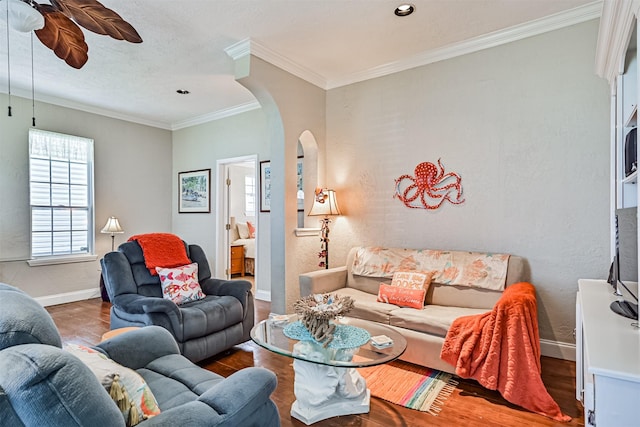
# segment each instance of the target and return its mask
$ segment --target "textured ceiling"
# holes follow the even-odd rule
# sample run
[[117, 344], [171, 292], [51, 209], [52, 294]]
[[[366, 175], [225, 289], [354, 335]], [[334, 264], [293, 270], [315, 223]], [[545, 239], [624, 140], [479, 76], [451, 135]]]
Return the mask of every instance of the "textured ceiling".
[[[417, 12], [401, 19], [392, 12], [401, 1], [379, 0], [170, 0], [101, 0], [104, 5], [113, 9], [134, 26], [143, 39], [143, 44], [131, 44], [84, 31], [89, 49], [89, 60], [81, 70], [72, 69], [34, 38], [35, 90], [37, 99], [171, 129], [255, 102], [254, 97], [233, 79], [233, 61], [224, 50], [245, 39], [250, 39], [272, 55], [315, 76], [315, 84], [328, 88], [368, 78], [387, 71], [419, 65], [429, 54], [495, 34], [552, 16], [586, 16], [591, 20], [601, 4], [582, 0], [413, 0]], [[13, 31], [9, 33], [12, 94], [31, 97], [30, 35]], [[7, 93], [6, 0], [0, 0], [0, 92]], [[189, 89], [190, 95], [177, 95], [176, 89]]]

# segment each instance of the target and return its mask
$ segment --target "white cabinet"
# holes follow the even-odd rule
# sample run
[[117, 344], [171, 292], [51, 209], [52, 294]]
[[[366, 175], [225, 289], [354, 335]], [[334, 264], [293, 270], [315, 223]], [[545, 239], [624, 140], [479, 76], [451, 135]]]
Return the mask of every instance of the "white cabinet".
[[610, 303], [616, 299], [609, 284], [602, 280], [579, 280], [576, 304], [576, 399], [583, 401], [585, 426], [610, 427], [640, 427], [640, 330], [637, 326], [638, 322], [615, 314], [609, 307]]

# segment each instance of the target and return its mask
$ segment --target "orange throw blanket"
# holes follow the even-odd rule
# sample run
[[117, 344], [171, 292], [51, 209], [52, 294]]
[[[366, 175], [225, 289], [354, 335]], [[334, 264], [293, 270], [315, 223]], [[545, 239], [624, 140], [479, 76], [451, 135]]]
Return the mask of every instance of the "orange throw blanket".
[[548, 393], [541, 378], [540, 349], [535, 288], [529, 283], [524, 282], [508, 286], [492, 311], [483, 314], [461, 317], [456, 319], [447, 333], [441, 354], [442, 359], [456, 367], [455, 373], [461, 377], [474, 379], [487, 389], [498, 390], [507, 401], [539, 414], [564, 422], [570, 421], [571, 417], [563, 414], [555, 401]]
[[157, 275], [155, 268], [158, 267], [172, 268], [190, 264], [191, 260], [187, 256], [186, 249], [184, 243], [178, 236], [168, 233], [151, 233], [147, 234], [134, 235], [127, 240], [129, 241], [136, 240], [141, 247], [145, 258], [145, 264], [152, 275]]

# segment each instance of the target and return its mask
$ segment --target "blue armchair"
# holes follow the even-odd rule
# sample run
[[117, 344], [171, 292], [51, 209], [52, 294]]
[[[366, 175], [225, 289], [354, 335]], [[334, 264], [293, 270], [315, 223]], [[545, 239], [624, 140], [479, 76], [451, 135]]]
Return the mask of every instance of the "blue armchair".
[[230, 281], [212, 278], [208, 262], [204, 253], [198, 245], [185, 245], [190, 261], [198, 263], [198, 280], [207, 298], [178, 305], [162, 297], [162, 290], [159, 277], [150, 274], [146, 266], [142, 249], [136, 240], [119, 245], [118, 251], [107, 253], [101, 261], [103, 277], [108, 294], [112, 304], [110, 321], [111, 329], [132, 326], [158, 325], [169, 331], [178, 343], [181, 353], [191, 361], [196, 362], [212, 356], [250, 339], [250, 331], [254, 324], [254, 303], [250, 282], [242, 280]]
[[[16, 288], [0, 282], [0, 426], [125, 426], [123, 415], [93, 372], [75, 356], [61, 348], [61, 338], [50, 316], [35, 300]], [[118, 363], [134, 370], [143, 377], [157, 400], [161, 413], [138, 424], [138, 426], [280, 426], [279, 412], [270, 397], [276, 386], [276, 377], [272, 372], [262, 368], [245, 368], [225, 378], [197, 366], [181, 355], [174, 339], [165, 329], [153, 325], [119, 335], [92, 347]]]

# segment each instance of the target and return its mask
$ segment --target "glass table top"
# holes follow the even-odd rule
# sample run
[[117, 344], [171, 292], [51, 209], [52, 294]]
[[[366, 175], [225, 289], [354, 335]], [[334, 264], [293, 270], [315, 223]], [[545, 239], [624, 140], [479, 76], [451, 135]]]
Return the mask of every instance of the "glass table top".
[[[269, 319], [261, 321], [252, 328], [251, 337], [254, 342], [262, 347], [281, 355], [319, 364], [348, 368], [373, 366], [389, 362], [403, 354], [406, 348], [406, 340], [402, 335], [391, 328], [375, 322], [346, 317], [339, 318], [336, 323], [340, 325], [347, 325], [363, 329], [372, 336], [386, 335], [394, 341], [390, 347], [380, 348], [376, 347], [369, 341], [357, 348], [339, 349], [325, 348], [320, 344], [314, 341], [301, 341], [287, 337], [284, 332], [285, 327], [290, 323], [297, 321], [297, 315], [290, 315], [287, 320], [275, 320]], [[304, 351], [299, 351], [300, 342], [308, 348]], [[309, 347], [317, 350], [314, 355], [310, 354]], [[323, 357], [316, 357], [321, 353]]]

